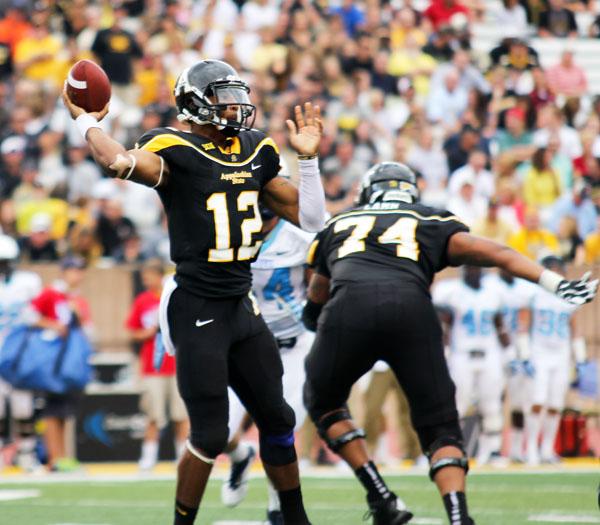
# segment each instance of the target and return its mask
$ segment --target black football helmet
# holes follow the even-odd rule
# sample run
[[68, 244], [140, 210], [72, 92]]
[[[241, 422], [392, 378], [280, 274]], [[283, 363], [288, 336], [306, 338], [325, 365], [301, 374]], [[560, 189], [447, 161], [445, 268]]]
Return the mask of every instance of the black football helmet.
[[[178, 120], [192, 122], [200, 125], [212, 124], [229, 136], [237, 135], [241, 129], [251, 129], [255, 118], [256, 108], [250, 101], [248, 95], [250, 91], [248, 84], [239, 77], [235, 69], [227, 63], [217, 60], [203, 60], [184, 70], [178, 78], [174, 90], [174, 94], [178, 111]], [[237, 119], [225, 119], [222, 115], [227, 106], [238, 106]]]
[[383, 162], [375, 165], [363, 176], [357, 200], [357, 205], [363, 205], [380, 201], [393, 201], [416, 202], [419, 197], [419, 192], [417, 186], [415, 173], [406, 165], [396, 162]]

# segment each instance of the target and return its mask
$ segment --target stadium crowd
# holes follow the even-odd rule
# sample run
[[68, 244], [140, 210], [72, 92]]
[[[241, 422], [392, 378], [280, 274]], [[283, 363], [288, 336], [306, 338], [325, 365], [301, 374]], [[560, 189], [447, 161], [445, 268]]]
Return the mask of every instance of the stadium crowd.
[[[409, 0], [320, 1], [300, 0], [137, 0], [117, 2], [73, 0], [1, 2], [0, 53], [0, 228], [19, 242], [22, 262], [52, 262], [67, 256], [81, 256], [88, 265], [138, 263], [150, 258], [170, 259], [164, 214], [156, 192], [140, 185], [103, 177], [59, 98], [69, 68], [79, 59], [90, 58], [102, 65], [111, 80], [113, 92], [109, 114], [101, 124], [121, 142], [131, 148], [143, 132], [161, 125], [183, 129], [173, 106], [172, 88], [180, 71], [204, 58], [223, 59], [233, 65], [252, 86], [251, 98], [259, 110], [255, 126], [268, 132], [280, 147], [283, 171], [296, 180], [296, 155], [287, 143], [285, 123], [294, 105], [310, 99], [322, 107], [326, 127], [319, 155], [328, 211], [333, 215], [352, 206], [362, 174], [377, 161], [393, 160], [407, 164], [418, 174], [422, 202], [449, 209], [471, 227], [473, 232], [507, 244], [534, 259], [553, 253], [575, 264], [600, 263], [600, 99], [591, 96], [585, 72], [576, 62], [569, 42], [583, 32], [596, 37], [600, 21], [592, 16], [589, 29], [578, 28], [575, 13], [593, 13], [593, 2], [550, 0], [546, 3], [509, 0], [494, 5], [478, 0], [433, 0], [429, 3]], [[470, 28], [486, 17], [512, 30], [486, 57], [470, 47]], [[544, 70], [527, 38], [534, 35], [565, 40], [560, 62]], [[421, 454], [413, 437], [406, 438], [413, 446], [412, 458]]]
[[[405, 162], [418, 172], [424, 202], [448, 208], [464, 219], [475, 232], [500, 240], [533, 257], [551, 251], [578, 263], [600, 260], [600, 230], [597, 219], [600, 202], [600, 118], [600, 104], [589, 95], [585, 72], [574, 60], [567, 38], [560, 63], [545, 70], [539, 66], [536, 50], [527, 45], [526, 35], [574, 37], [575, 12], [592, 8], [585, 3], [553, 1], [546, 8], [508, 0], [492, 11], [487, 3], [434, 0], [430, 5], [399, 1], [327, 2], [264, 0], [87, 2], [75, 0], [62, 2], [5, 2], [0, 28], [1, 57], [0, 222], [3, 232], [19, 239], [25, 261], [52, 261], [67, 253], [82, 255], [92, 266], [100, 259], [131, 263], [150, 256], [168, 257], [168, 245], [160, 203], [154, 192], [137, 185], [105, 179], [93, 163], [58, 96], [70, 65], [82, 58], [94, 58], [104, 67], [112, 83], [114, 95], [105, 125], [123, 142], [132, 147], [142, 132], [158, 125], [180, 126], [173, 109], [171, 91], [179, 71], [203, 58], [221, 58], [236, 66], [252, 86], [252, 98], [259, 108], [256, 127], [267, 130], [280, 146], [285, 168], [294, 179], [295, 162], [286, 141], [284, 122], [295, 102], [311, 99], [323, 107], [327, 132], [320, 151], [321, 167], [331, 214], [351, 206], [359, 176], [375, 161], [394, 160]], [[469, 27], [485, 16], [514, 28], [515, 37], [506, 38], [485, 57], [470, 48]]]

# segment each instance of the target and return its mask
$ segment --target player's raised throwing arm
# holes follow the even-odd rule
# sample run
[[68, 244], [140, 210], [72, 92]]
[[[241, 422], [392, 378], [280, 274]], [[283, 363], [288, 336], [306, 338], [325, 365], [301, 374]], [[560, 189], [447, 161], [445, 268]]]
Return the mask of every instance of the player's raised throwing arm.
[[319, 106], [314, 107], [308, 101], [304, 106], [304, 115], [300, 106], [295, 107], [295, 122], [288, 119], [289, 139], [292, 148], [298, 153], [300, 178], [299, 189], [282, 177], [276, 177], [265, 185], [262, 196], [265, 204], [275, 213], [281, 217], [309, 232], [319, 232], [325, 224], [325, 197], [320, 177], [317, 154], [323, 128]]
[[72, 103], [65, 89], [62, 95], [64, 103], [89, 146], [95, 161], [107, 176], [126, 179], [141, 183], [155, 188], [165, 183], [169, 173], [168, 166], [161, 157], [154, 153], [143, 150], [128, 150], [103, 131], [97, 123], [108, 114], [108, 103], [102, 111], [88, 113], [82, 108]]
[[451, 236], [448, 242], [447, 253], [450, 264], [457, 266], [465, 263], [482, 266], [495, 266], [506, 271], [514, 276], [522, 278], [538, 284], [552, 293], [571, 303], [580, 305], [592, 301], [596, 294], [598, 285], [598, 280], [589, 281], [590, 274], [586, 273], [580, 280], [569, 281], [559, 274], [547, 269], [533, 261], [504, 245], [463, 232], [459, 232]]

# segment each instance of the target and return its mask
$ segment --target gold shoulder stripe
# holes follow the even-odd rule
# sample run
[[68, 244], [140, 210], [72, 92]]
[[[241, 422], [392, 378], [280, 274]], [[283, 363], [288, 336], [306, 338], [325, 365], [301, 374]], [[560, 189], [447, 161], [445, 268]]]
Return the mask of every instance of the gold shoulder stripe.
[[161, 134], [154, 137], [140, 148], [141, 149], [153, 152], [157, 152], [169, 147], [176, 146], [183, 146], [192, 148], [203, 156], [222, 165], [229, 166], [244, 166], [253, 160], [259, 152], [262, 147], [266, 145], [272, 146], [279, 155], [279, 151], [274, 141], [269, 137], [264, 138], [255, 148], [250, 156], [240, 162], [229, 162], [215, 157], [202, 150], [183, 138], [173, 134]]
[[423, 221], [431, 221], [448, 222], [452, 221], [464, 224], [464, 223], [461, 219], [454, 215], [443, 217], [439, 215], [424, 216], [412, 210], [353, 210], [334, 217], [328, 221], [327, 225], [332, 224], [338, 220], [345, 217], [357, 215], [377, 215], [400, 214], [404, 214], [411, 215]]
[[313, 265], [317, 247], [319, 243], [319, 240], [314, 240], [311, 244], [308, 251], [307, 258], [307, 264], [312, 266]]

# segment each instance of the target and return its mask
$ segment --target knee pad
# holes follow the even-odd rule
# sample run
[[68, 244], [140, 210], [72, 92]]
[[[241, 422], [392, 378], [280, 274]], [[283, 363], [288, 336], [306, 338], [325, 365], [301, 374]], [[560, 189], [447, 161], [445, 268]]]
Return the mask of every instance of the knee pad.
[[267, 435], [261, 432], [259, 439], [260, 445], [260, 453], [263, 463], [273, 466], [282, 466], [290, 464], [296, 461], [297, 457], [294, 445], [294, 434], [291, 430], [289, 433], [280, 435]]
[[346, 444], [356, 439], [362, 439], [366, 437], [365, 432], [361, 429], [353, 429], [335, 438], [330, 438], [327, 432], [329, 428], [338, 422], [346, 420], [352, 420], [351, 415], [346, 406], [341, 409], [321, 417], [316, 423], [317, 430], [322, 439], [326, 442], [329, 448], [334, 452], [337, 452]]
[[[209, 422], [201, 431], [192, 428], [189, 442], [190, 446], [202, 456], [201, 460], [206, 461], [204, 458], [213, 459], [223, 452], [227, 444], [228, 436], [228, 429], [226, 425], [222, 426], [211, 426]], [[190, 452], [194, 453], [191, 449]]]
[[519, 410], [520, 411], [512, 411], [511, 414], [511, 422], [512, 426], [516, 429], [523, 429], [524, 427], [524, 416], [523, 412]]
[[189, 440], [186, 440], [186, 447], [189, 452], [198, 459], [208, 464], [214, 464], [215, 460], [215, 458], [211, 458], [207, 457], [194, 447]]
[[503, 417], [499, 414], [495, 414], [493, 415], [485, 415], [482, 419], [482, 429], [484, 433], [489, 434], [497, 434], [502, 431], [503, 423]]
[[438, 425], [421, 428], [417, 430], [423, 451], [430, 461], [436, 451], [444, 447], [450, 446], [456, 448], [462, 452], [463, 457], [459, 458], [453, 457], [445, 457], [439, 458], [432, 463], [430, 467], [429, 476], [432, 481], [437, 473], [444, 468], [449, 467], [458, 467], [468, 472], [468, 460], [463, 446], [462, 433], [457, 419]]

